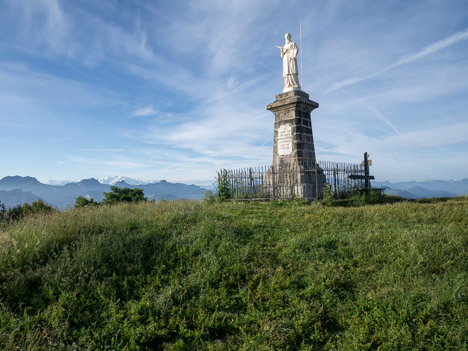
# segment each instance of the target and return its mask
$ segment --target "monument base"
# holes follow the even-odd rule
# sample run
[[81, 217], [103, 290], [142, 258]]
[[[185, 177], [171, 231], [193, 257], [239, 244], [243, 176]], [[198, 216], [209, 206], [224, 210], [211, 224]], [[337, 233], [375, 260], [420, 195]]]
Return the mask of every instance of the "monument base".
[[300, 197], [307, 201], [311, 201], [322, 197], [325, 181], [325, 175], [316, 162], [310, 113], [320, 105], [309, 99], [309, 95], [300, 89], [293, 89], [285, 93], [278, 94], [275, 101], [266, 107], [275, 114], [275, 124], [273, 150], [273, 163], [266, 180], [271, 188], [270, 195], [277, 198], [288, 198]]
[[316, 201], [323, 197], [324, 185], [326, 181], [325, 174], [317, 163], [302, 165], [292, 164], [288, 167], [278, 168], [271, 166], [264, 179], [264, 187], [263, 192], [269, 195], [267, 196], [274, 200], [292, 200], [296, 198], [301, 198], [305, 201], [309, 202]]

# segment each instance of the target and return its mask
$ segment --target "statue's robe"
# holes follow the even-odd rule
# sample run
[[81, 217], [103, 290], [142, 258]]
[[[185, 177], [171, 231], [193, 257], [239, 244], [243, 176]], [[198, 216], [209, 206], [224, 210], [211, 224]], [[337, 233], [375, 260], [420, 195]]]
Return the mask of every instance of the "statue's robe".
[[300, 88], [298, 77], [297, 58], [298, 50], [299, 50], [295, 42], [291, 41], [284, 45], [283, 49], [281, 54], [283, 59], [283, 75], [285, 82], [285, 89], [292, 88]]

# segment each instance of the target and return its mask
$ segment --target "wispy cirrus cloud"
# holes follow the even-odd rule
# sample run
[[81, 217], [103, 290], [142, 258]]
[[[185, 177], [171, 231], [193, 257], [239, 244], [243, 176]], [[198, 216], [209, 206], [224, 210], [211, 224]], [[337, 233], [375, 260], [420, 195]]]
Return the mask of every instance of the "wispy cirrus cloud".
[[363, 102], [362, 101], [363, 106], [364, 106], [375, 115], [376, 118], [382, 121], [386, 124], [398, 135], [400, 135], [400, 132], [396, 126], [379, 111], [367, 103]]
[[65, 57], [92, 68], [96, 67], [103, 59], [110, 59], [116, 61], [123, 60], [127, 57], [134, 57], [147, 61], [158, 62], [158, 57], [147, 43], [148, 36], [146, 30], [141, 27], [138, 16], [133, 19], [134, 26], [132, 29], [126, 28], [113, 21], [106, 20], [90, 12], [84, 12], [77, 3], [62, 2], [57, 0], [25, 0], [9, 2], [5, 5], [10, 15], [6, 18], [12, 30], [12, 36], [19, 42], [26, 43], [29, 50], [35, 49], [35, 55], [40, 55], [58, 58]]
[[131, 114], [134, 116], [139, 116], [137, 117], [144, 116], [151, 116], [156, 115], [160, 112], [151, 106], [147, 106], [136, 110]]
[[79, 163], [108, 166], [123, 168], [130, 168], [141, 167], [145, 164], [130, 161], [122, 160], [117, 160], [113, 161], [107, 160], [95, 159], [86, 157], [78, 156], [69, 156], [69, 159], [74, 162]]
[[70, 33], [70, 20], [63, 11], [60, 3], [56, 0], [26, 0], [12, 5], [17, 12], [18, 18], [22, 23], [24, 34], [30, 38], [39, 45], [44, 45], [55, 52], [63, 50], [64, 45], [67, 45]]
[[395, 63], [388, 67], [388, 69], [394, 68], [402, 65], [410, 63], [423, 58], [438, 51], [448, 47], [456, 44], [461, 41], [468, 39], [468, 27], [465, 30], [454, 33], [448, 37], [444, 39], [435, 42], [427, 46], [418, 52], [402, 58]]
[[421, 59], [438, 51], [456, 44], [461, 41], [468, 39], [468, 27], [465, 30], [457, 32], [444, 39], [435, 42], [427, 46], [421, 50], [413, 54], [403, 57], [396, 62], [378, 72], [362, 77], [355, 77], [334, 83], [329, 88], [325, 90], [325, 93], [329, 93], [360, 82], [374, 78], [385, 73], [390, 70], [395, 68]]
[[17, 105], [16, 110], [28, 107], [32, 109], [48, 111], [52, 110], [59, 105], [73, 105], [82, 108], [86, 106], [101, 106], [105, 105], [109, 106], [118, 104], [122, 106], [128, 104], [128, 95], [123, 94], [110, 88], [99, 86], [85, 82], [44, 72], [39, 72], [28, 66], [4, 64], [0, 68], [0, 93], [2, 96], [0, 102], [3, 106], [12, 105]]

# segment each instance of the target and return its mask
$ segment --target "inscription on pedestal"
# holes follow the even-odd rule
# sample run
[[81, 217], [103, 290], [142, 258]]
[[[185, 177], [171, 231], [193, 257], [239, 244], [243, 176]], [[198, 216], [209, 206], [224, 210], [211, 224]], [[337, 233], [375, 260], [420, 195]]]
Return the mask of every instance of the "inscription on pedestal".
[[282, 124], [278, 129], [278, 136], [277, 151], [280, 156], [286, 156], [291, 154], [292, 152], [292, 140], [291, 125], [289, 124]]

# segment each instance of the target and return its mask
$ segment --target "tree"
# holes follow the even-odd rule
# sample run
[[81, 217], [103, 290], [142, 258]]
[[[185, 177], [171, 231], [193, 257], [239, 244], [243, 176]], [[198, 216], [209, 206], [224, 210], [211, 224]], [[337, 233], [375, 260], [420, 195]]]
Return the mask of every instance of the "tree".
[[89, 206], [90, 205], [97, 205], [97, 204], [93, 198], [88, 199], [88, 198], [81, 196], [80, 196], [76, 198], [74, 207], [76, 208]]
[[6, 217], [9, 222], [15, 221], [19, 221], [24, 216], [23, 211], [23, 207], [20, 205], [16, 205], [18, 206], [8, 208], [7, 213], [7, 217]]
[[49, 213], [57, 211], [52, 207], [44, 202], [43, 200], [39, 199], [39, 200], [32, 202], [31, 205], [27, 203], [24, 203], [22, 207], [22, 215], [25, 216], [31, 215], [39, 213]]
[[8, 216], [8, 212], [4, 204], [0, 201], [0, 226], [7, 221]]
[[104, 204], [113, 204], [121, 202], [137, 202], [146, 200], [143, 190], [139, 188], [133, 188], [135, 189], [127, 188], [120, 188], [115, 186], [111, 186], [110, 189], [111, 191], [108, 193], [104, 193], [105, 199], [101, 202]]
[[21, 220], [23, 217], [33, 215], [40, 213], [48, 213], [57, 212], [57, 210], [47, 204], [42, 200], [38, 200], [31, 203], [31, 204], [27, 203], [6, 209], [4, 205], [0, 202], [0, 221], [5, 222], [12, 222]]

